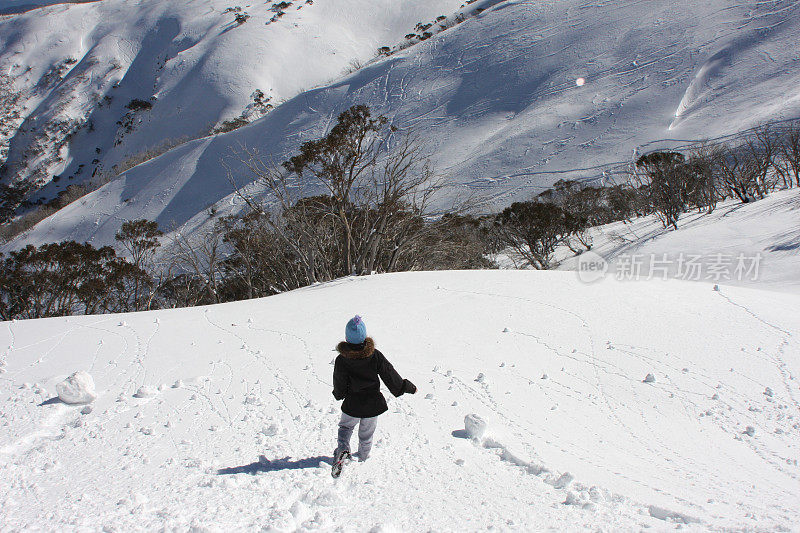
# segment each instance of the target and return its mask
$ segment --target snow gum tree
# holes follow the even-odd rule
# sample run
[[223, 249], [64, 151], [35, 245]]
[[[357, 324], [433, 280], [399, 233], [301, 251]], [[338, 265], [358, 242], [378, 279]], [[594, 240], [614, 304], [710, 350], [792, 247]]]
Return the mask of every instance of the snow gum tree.
[[[254, 177], [271, 195], [269, 206], [238, 189], [241, 195], [253, 211], [265, 213], [274, 238], [280, 239], [303, 272], [300, 283], [304, 285], [352, 274], [398, 271], [405, 265], [417, 264], [407, 256], [421, 251], [415, 244], [422, 242], [432, 226], [426, 222], [430, 200], [443, 186], [434, 178], [421, 144], [412, 133], [401, 133], [382, 116], [373, 116], [368, 107], [358, 104], [340, 114], [336, 124], [324, 137], [303, 143], [296, 154], [277, 167], [265, 163], [256, 150], [247, 150], [237, 155]], [[229, 172], [229, 178], [235, 186], [235, 177]]]
[[572, 219], [571, 215], [556, 204], [534, 201], [514, 203], [503, 211], [497, 218], [498, 228], [503, 242], [527, 261], [533, 267], [539, 269], [549, 269], [552, 265], [552, 256], [557, 246], [570, 236], [578, 225]]
[[147, 273], [121, 258], [117, 257], [113, 247], [95, 248], [88, 243], [66, 242], [46, 244], [39, 247], [29, 245], [20, 250], [10, 252], [8, 257], [0, 256], [0, 317], [4, 320], [64, 316], [82, 313], [92, 314], [135, 310], [130, 300], [131, 286], [137, 283], [141, 285], [150, 277]]
[[[159, 238], [164, 234], [159, 230], [157, 222], [142, 219], [124, 222], [119, 232], [115, 235], [115, 239], [127, 250], [132, 259], [133, 267], [142, 272], [152, 271], [152, 260], [157, 249], [160, 245]], [[133, 279], [133, 299], [136, 310], [140, 310], [141, 306], [146, 303], [142, 301], [143, 293], [153, 285], [152, 281], [149, 276], [144, 277], [138, 276]], [[152, 299], [147, 297], [147, 303]]]
[[652, 207], [661, 220], [665, 228], [671, 226], [676, 229], [679, 216], [686, 211], [688, 202], [689, 175], [683, 154], [675, 152], [654, 152], [640, 157], [636, 163], [636, 168], [643, 171], [648, 182], [646, 186]]

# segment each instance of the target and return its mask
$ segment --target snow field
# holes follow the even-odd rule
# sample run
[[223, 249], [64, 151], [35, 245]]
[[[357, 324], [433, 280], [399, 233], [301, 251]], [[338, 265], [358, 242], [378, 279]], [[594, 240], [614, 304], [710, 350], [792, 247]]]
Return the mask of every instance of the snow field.
[[[435, 530], [634, 529], [793, 528], [800, 508], [800, 405], [797, 295], [696, 283], [669, 282], [581, 284], [572, 272], [483, 271], [399, 274], [345, 279], [265, 299], [207, 307], [114, 316], [74, 317], [2, 324], [0, 343], [6, 370], [0, 377], [0, 502], [5, 515], [0, 530], [32, 529], [143, 530], [166, 528], [218, 530]], [[385, 391], [391, 409], [379, 419], [374, 452], [368, 461], [349, 463], [338, 481], [329, 476], [339, 410], [331, 394], [331, 363], [346, 320], [356, 313], [363, 315], [370, 335], [402, 375], [418, 384], [418, 394], [395, 399]], [[87, 413], [53, 400], [56, 383], [78, 369], [93, 376], [98, 396]], [[464, 417], [475, 414], [486, 422], [485, 434], [470, 440]], [[657, 380], [642, 383], [648, 372]]]

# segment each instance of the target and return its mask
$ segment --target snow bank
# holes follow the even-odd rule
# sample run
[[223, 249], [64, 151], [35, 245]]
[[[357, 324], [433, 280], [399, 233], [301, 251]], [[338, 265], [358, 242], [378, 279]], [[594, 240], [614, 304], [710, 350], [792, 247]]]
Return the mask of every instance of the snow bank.
[[94, 387], [94, 383], [92, 378], [87, 372], [79, 371], [74, 373], [56, 386], [58, 396], [61, 401], [68, 404], [88, 404], [95, 400], [97, 396]]

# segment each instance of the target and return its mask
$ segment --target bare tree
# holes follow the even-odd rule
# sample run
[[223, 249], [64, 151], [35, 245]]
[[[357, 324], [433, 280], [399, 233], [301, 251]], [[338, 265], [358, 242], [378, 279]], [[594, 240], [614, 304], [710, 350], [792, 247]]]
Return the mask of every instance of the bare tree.
[[786, 179], [785, 185], [790, 188], [793, 183], [800, 188], [800, 122], [794, 122], [787, 128], [782, 136], [778, 149], [778, 153], [781, 161], [784, 166]]
[[647, 180], [647, 188], [652, 208], [661, 220], [665, 228], [671, 226], [677, 230], [679, 216], [686, 211], [688, 200], [689, 169], [685, 162], [685, 155], [675, 152], [655, 152], [641, 156], [636, 163], [637, 168], [642, 169]]
[[263, 214], [272, 234], [282, 241], [303, 273], [303, 284], [327, 280], [346, 275], [398, 270], [403, 254], [413, 249], [413, 242], [424, 238], [426, 227], [424, 220], [429, 213], [430, 201], [444, 185], [434, 178], [420, 141], [410, 133], [401, 135], [380, 116], [374, 119], [366, 106], [355, 106], [339, 115], [337, 123], [325, 137], [304, 143], [297, 154], [279, 167], [264, 160], [256, 150], [244, 148], [235, 155], [268, 194], [269, 204], [236, 186], [235, 176], [229, 170], [229, 178], [252, 213]]
[[395, 255], [396, 263], [396, 270], [478, 269], [483, 268], [491, 268], [495, 266], [486, 256], [490, 251], [488, 226], [481, 220], [467, 215], [447, 214], [425, 225], [425, 236], [414, 240], [404, 253]]
[[223, 240], [229, 252], [223, 262], [224, 281], [223, 292], [226, 299], [254, 298], [291, 290], [305, 285], [304, 269], [300, 268], [297, 258], [285, 243], [273, 230], [267, 214], [253, 211], [242, 217], [225, 217], [219, 221], [223, 231]]
[[[116, 233], [115, 238], [131, 256], [133, 265], [143, 273], [152, 272], [152, 261], [156, 251], [160, 245], [159, 238], [164, 234], [159, 230], [157, 222], [141, 219], [143, 220], [127, 221], [122, 224], [120, 231]], [[152, 304], [154, 283], [150, 276], [136, 276], [134, 285], [133, 301], [135, 310], [147, 309]]]
[[719, 177], [719, 187], [723, 197], [735, 197], [743, 203], [747, 203], [755, 200], [757, 192], [756, 178], [758, 174], [758, 170], [747, 155], [739, 149], [724, 144], [719, 146], [716, 160]]
[[388, 139], [387, 135], [380, 135], [388, 122], [385, 117], [372, 118], [370, 111], [366, 106], [354, 106], [339, 115], [338, 122], [326, 136], [320, 139], [306, 142], [300, 148], [300, 153], [282, 164], [289, 173], [302, 177], [307, 174], [318, 184], [326, 188], [331, 198], [331, 211], [341, 225], [343, 242], [341, 259], [345, 273], [353, 273], [355, 267], [353, 233], [354, 214], [352, 196], [361, 181], [367, 178], [376, 165], [379, 157]]
[[189, 305], [195, 305], [205, 303], [221, 303], [219, 287], [221, 278], [222, 236], [217, 226], [210, 230], [190, 236], [179, 233], [175, 235], [173, 242], [175, 249], [174, 259], [176, 271], [180, 272], [181, 278], [185, 280], [187, 293], [185, 297]]
[[[421, 239], [425, 230], [420, 224], [427, 213], [430, 200], [442, 187], [442, 183], [434, 180], [428, 162], [424, 159], [420, 143], [412, 136], [404, 136], [393, 151], [387, 156], [381, 165], [371, 170], [370, 177], [364, 187], [356, 190], [355, 203], [362, 207], [360, 216], [354, 217], [357, 239], [355, 243], [355, 273], [367, 273], [378, 270], [389, 271], [397, 270], [397, 256], [415, 239]], [[381, 250], [390, 249], [392, 253], [388, 260], [381, 261]]]
[[719, 197], [717, 178], [717, 165], [719, 161], [719, 151], [715, 145], [707, 143], [701, 143], [691, 149], [689, 160], [689, 171], [690, 181], [688, 193], [688, 202], [699, 210], [705, 208], [708, 214], [712, 213], [716, 207]]
[[756, 129], [751, 135], [747, 137], [742, 147], [748, 160], [747, 168], [752, 175], [751, 179], [754, 185], [754, 189], [758, 199], [762, 199], [770, 192], [775, 189], [777, 182], [776, 168], [775, 161], [778, 156], [780, 144], [775, 131], [768, 124]]

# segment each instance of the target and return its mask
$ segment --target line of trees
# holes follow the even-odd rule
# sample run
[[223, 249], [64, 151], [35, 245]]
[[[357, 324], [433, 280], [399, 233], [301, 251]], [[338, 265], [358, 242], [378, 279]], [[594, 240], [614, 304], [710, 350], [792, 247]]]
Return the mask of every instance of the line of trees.
[[69, 241], [61, 243], [46, 244], [40, 247], [28, 246], [5, 257], [0, 253], [0, 317], [4, 320], [113, 312], [136, 310], [139, 306], [131, 287], [148, 285], [151, 281], [150, 275], [117, 255], [114, 249], [107, 246], [98, 249], [90, 245]]
[[642, 155], [628, 168], [627, 176], [621, 183], [608, 186], [597, 186], [576, 181], [562, 181], [528, 201], [514, 203], [494, 218], [492, 250], [510, 250], [533, 268], [545, 269], [553, 267], [553, 256], [558, 246], [567, 246], [576, 254], [591, 249], [590, 227], [617, 221], [629, 221], [636, 217], [655, 214], [666, 228], [677, 229], [681, 215], [694, 209], [711, 213], [720, 201], [732, 199], [747, 203], [761, 199], [776, 189], [800, 187], [800, 121], [781, 126], [764, 126], [737, 138], [735, 142], [705, 142], [690, 146], [684, 151], [656, 151]]
[[163, 236], [155, 222], [143, 220], [125, 222], [115, 239], [127, 252], [127, 258], [119, 257], [112, 248], [67, 242], [27, 248], [0, 258], [0, 319], [32, 318], [83, 313], [115, 312], [208, 304], [266, 296], [352, 274], [420, 270], [491, 267], [486, 255], [486, 227], [471, 217], [458, 214], [464, 206], [454, 206], [452, 214], [432, 216], [430, 201], [444, 188], [443, 183], [434, 176], [420, 142], [412, 135], [401, 134], [382, 116], [375, 117], [366, 106], [356, 106], [342, 113], [327, 136], [303, 144], [295, 155], [279, 165], [271, 165], [254, 150], [245, 149], [234, 155], [250, 173], [244, 181], [260, 186], [271, 194], [254, 196], [239, 188], [233, 172], [228, 176], [247, 208], [240, 215], [217, 218], [209, 231], [191, 235], [177, 234], [169, 244], [171, 248], [156, 262], [155, 258]]
[[494, 268], [493, 255], [512, 252], [534, 269], [553, 268], [556, 248], [564, 245], [577, 254], [592, 248], [591, 227], [656, 214], [667, 228], [677, 228], [682, 214], [692, 209], [713, 211], [719, 201], [732, 198], [746, 203], [762, 198], [774, 189], [800, 186], [800, 123], [783, 128], [761, 128], [746, 136], [739, 144], [703, 143], [681, 151], [660, 151], [642, 155], [630, 167], [627, 179], [605, 186], [563, 180], [527, 201], [515, 202], [499, 213], [477, 217], [468, 214], [469, 202], [454, 206], [444, 215], [431, 212], [431, 202], [445, 187], [435, 176], [419, 138], [396, 131], [383, 116], [374, 116], [366, 106], [355, 106], [340, 114], [336, 124], [324, 137], [304, 143], [294, 155], [277, 166], [262, 158], [257, 150], [243, 148], [233, 156], [249, 173], [244, 177], [229, 170], [228, 177], [246, 208], [235, 216], [218, 217], [207, 232], [188, 235], [177, 234], [170, 240], [168, 253], [156, 254], [164, 237], [155, 222], [143, 220], [125, 222], [115, 238], [127, 257], [118, 256], [113, 248], [66, 242], [27, 247], [0, 257], [0, 319], [31, 318], [87, 313], [119, 312], [209, 304], [266, 296], [349, 275], [416, 270]]

